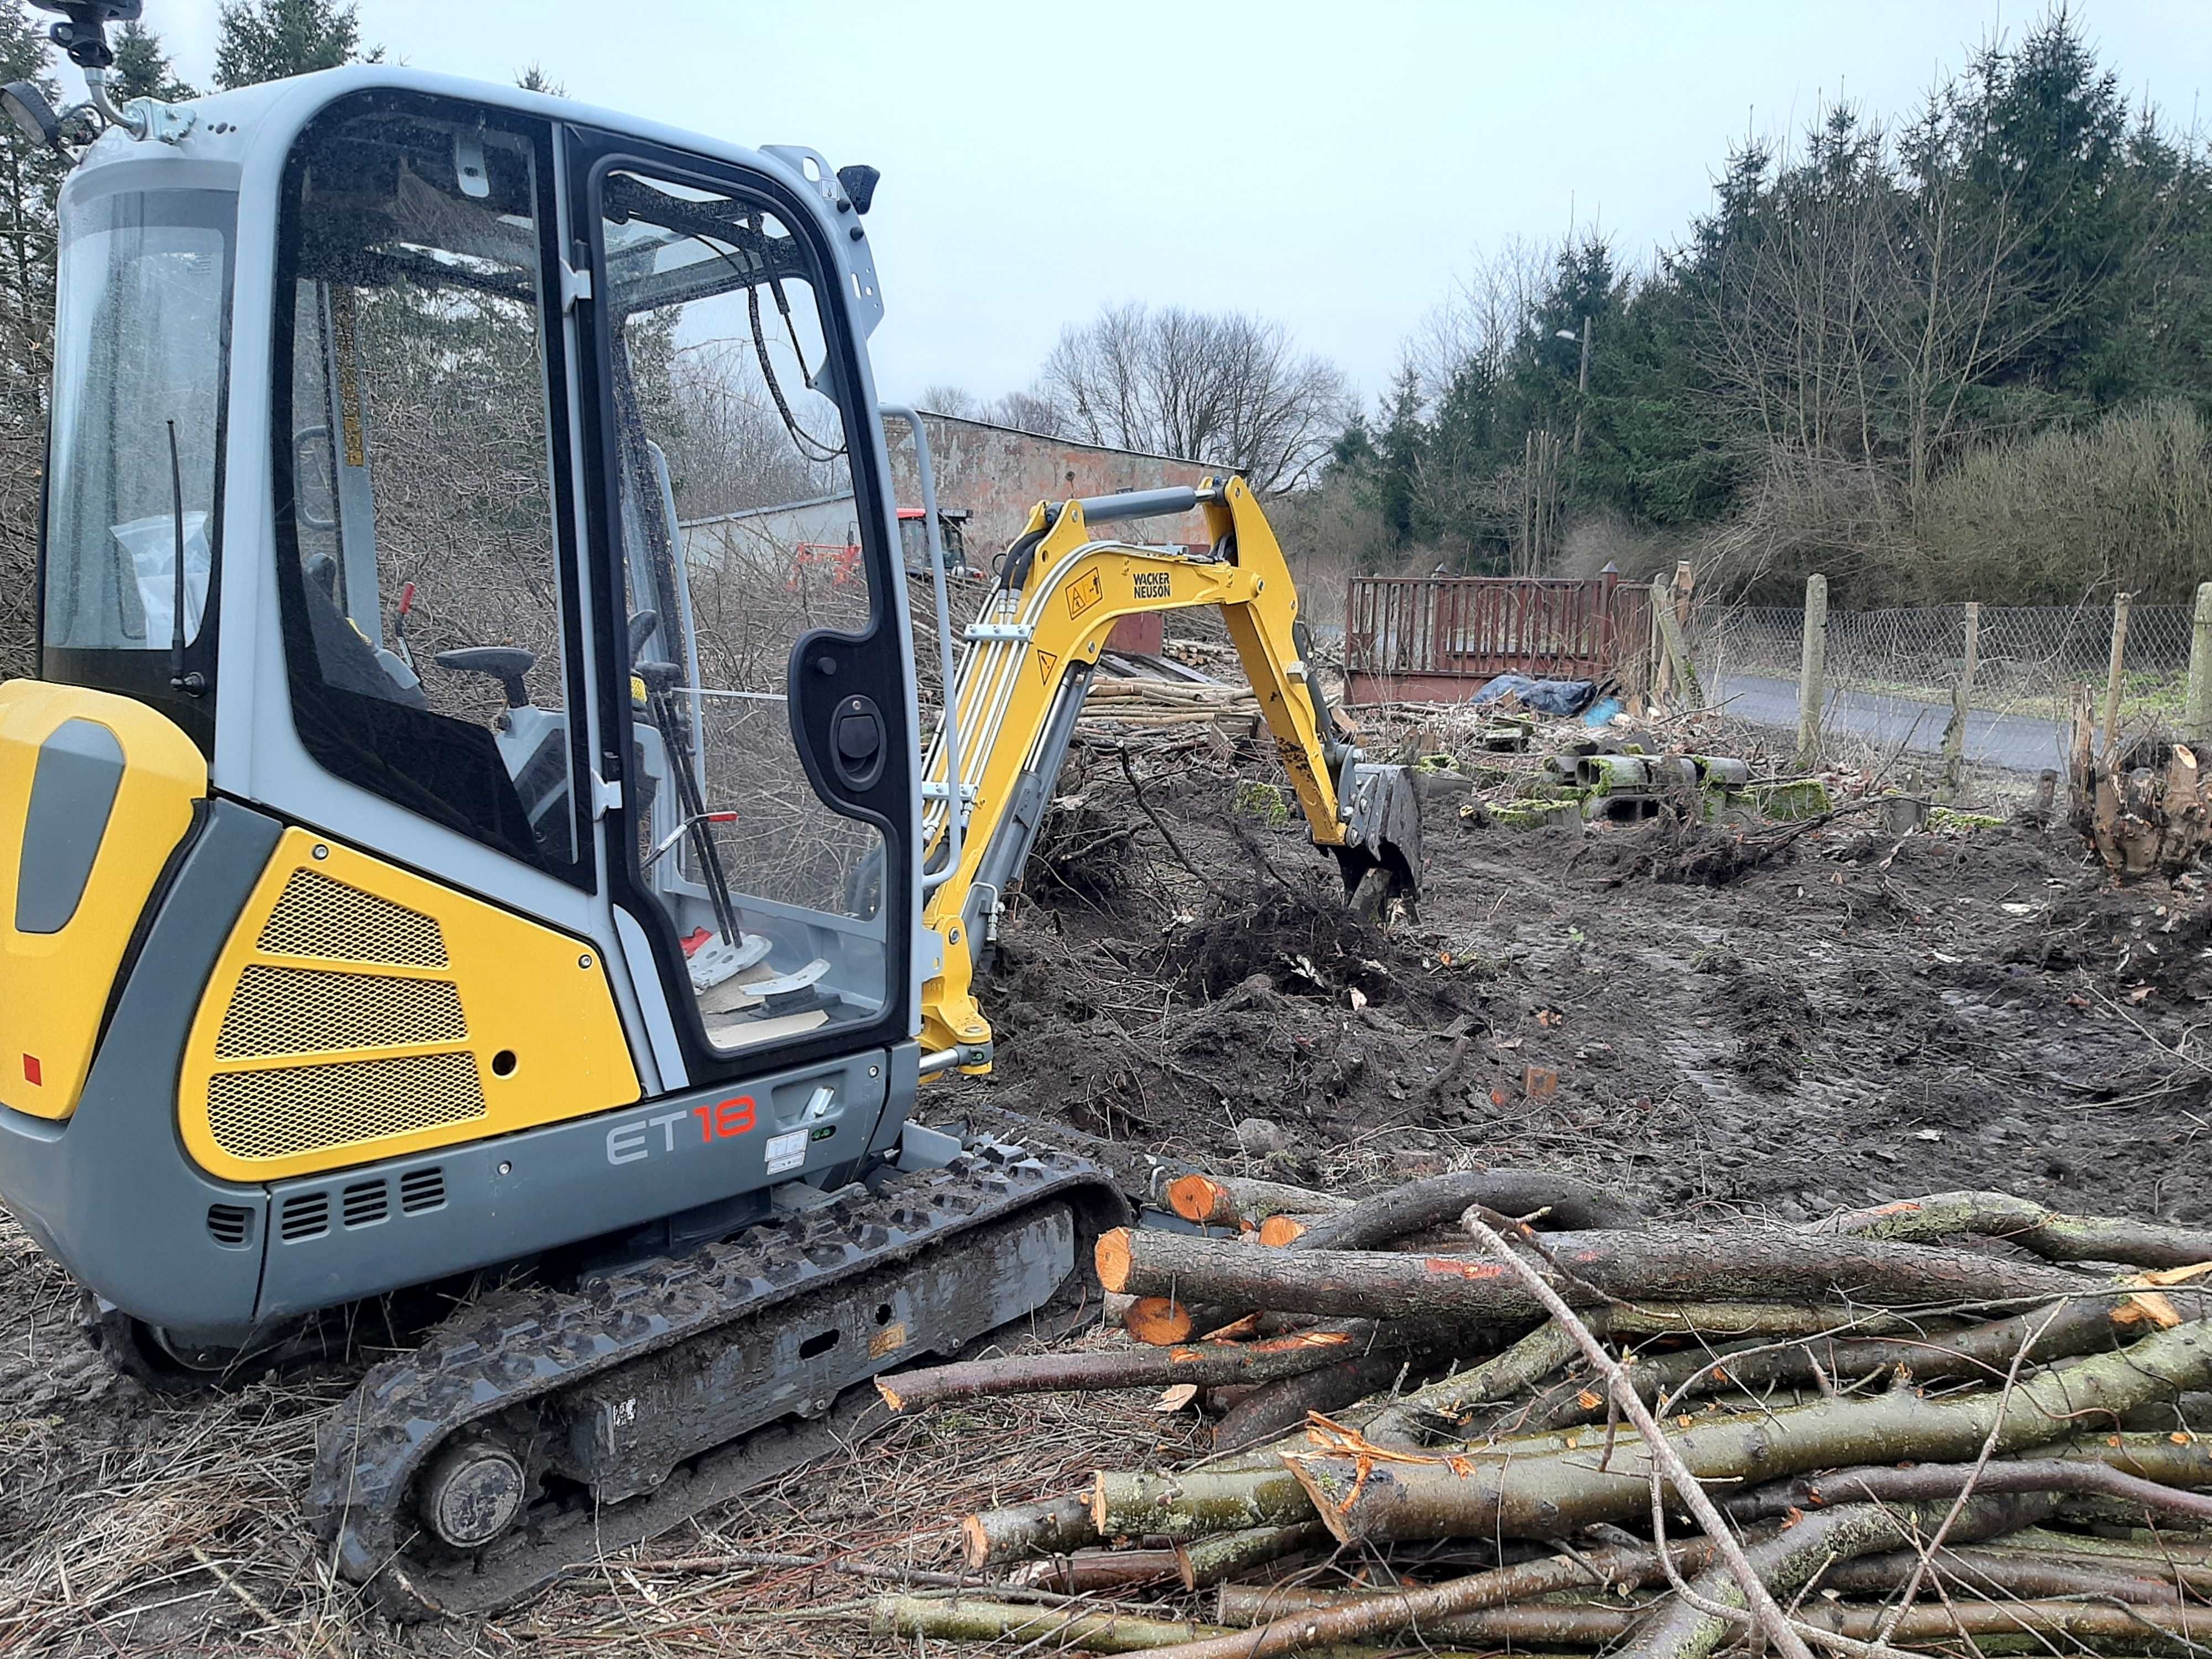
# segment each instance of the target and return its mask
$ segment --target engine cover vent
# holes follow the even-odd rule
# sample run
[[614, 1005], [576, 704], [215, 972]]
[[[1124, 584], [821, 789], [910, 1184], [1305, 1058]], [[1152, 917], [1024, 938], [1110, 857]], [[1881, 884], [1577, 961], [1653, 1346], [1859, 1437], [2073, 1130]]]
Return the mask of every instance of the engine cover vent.
[[432, 968], [447, 966], [448, 959], [442, 932], [436, 920], [307, 869], [294, 870], [260, 933], [256, 948], [267, 954]]
[[218, 1203], [209, 1206], [206, 1220], [209, 1234], [217, 1244], [232, 1249], [245, 1248], [252, 1237], [253, 1212], [246, 1206]]
[[225, 1014], [215, 1050], [219, 1060], [459, 1042], [467, 1040], [468, 1030], [457, 985], [449, 981], [310, 969], [255, 963], [245, 968]]
[[209, 1125], [215, 1140], [225, 1152], [241, 1158], [268, 1159], [483, 1118], [488, 1109], [473, 1054], [462, 1051], [218, 1073], [209, 1083]]

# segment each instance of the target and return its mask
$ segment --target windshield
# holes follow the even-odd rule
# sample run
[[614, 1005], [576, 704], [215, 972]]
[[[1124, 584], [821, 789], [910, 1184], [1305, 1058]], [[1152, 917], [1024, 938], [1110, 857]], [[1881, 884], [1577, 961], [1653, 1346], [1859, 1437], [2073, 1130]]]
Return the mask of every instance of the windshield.
[[216, 510], [223, 387], [228, 335], [229, 253], [235, 198], [219, 191], [120, 192], [75, 206], [66, 217], [59, 264], [46, 563], [44, 643], [51, 649], [163, 651], [172, 646], [176, 604], [177, 485], [172, 476], [171, 431], [182, 485], [186, 641], [198, 638], [204, 618], [218, 534]]

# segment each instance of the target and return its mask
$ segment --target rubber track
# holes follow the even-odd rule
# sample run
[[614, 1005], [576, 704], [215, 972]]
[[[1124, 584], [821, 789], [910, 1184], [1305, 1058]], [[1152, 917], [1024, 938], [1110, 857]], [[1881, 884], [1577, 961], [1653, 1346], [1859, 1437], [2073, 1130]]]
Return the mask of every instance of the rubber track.
[[[854, 1187], [821, 1206], [768, 1220], [722, 1243], [588, 1280], [574, 1293], [541, 1289], [497, 1292], [436, 1326], [413, 1352], [377, 1364], [320, 1431], [305, 1516], [318, 1536], [337, 1545], [337, 1567], [398, 1618], [495, 1611], [553, 1580], [628, 1506], [579, 1516], [579, 1527], [525, 1528], [494, 1546], [482, 1567], [409, 1554], [419, 1531], [410, 1500], [412, 1485], [440, 1444], [465, 1425], [550, 1396], [623, 1364], [769, 1311], [858, 1273], [909, 1260], [973, 1227], [1012, 1217], [1055, 1194], [1076, 1200], [1081, 1237], [1126, 1217], [1125, 1202], [1096, 1167], [1061, 1152], [984, 1146], [942, 1170], [890, 1176], [878, 1194]], [[655, 1519], [653, 1532], [673, 1524], [712, 1497]], [[521, 1551], [546, 1558], [535, 1567], [514, 1560]], [[737, 1489], [727, 1477], [714, 1484], [720, 1496]], [[771, 1425], [734, 1443], [777, 1433]], [[634, 1505], [659, 1511], [650, 1494]]]

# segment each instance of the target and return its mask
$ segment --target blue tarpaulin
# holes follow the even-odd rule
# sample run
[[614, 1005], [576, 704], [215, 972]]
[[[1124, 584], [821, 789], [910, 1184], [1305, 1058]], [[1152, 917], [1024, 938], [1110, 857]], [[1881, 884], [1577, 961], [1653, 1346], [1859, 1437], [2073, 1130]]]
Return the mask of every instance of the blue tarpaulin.
[[1596, 682], [1587, 680], [1540, 680], [1515, 672], [1498, 676], [1484, 685], [1469, 701], [1477, 705], [1495, 702], [1510, 696], [1516, 696], [1522, 707], [1534, 713], [1568, 716], [1580, 712], [1594, 700], [1597, 690]]

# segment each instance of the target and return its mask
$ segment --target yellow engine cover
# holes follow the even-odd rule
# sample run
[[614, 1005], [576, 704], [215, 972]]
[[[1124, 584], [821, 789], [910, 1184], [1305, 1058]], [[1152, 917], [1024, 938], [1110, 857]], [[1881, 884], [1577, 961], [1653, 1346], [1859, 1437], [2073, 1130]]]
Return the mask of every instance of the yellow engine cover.
[[285, 833], [219, 958], [188, 1040], [179, 1092], [180, 1133], [194, 1161], [215, 1176], [254, 1182], [308, 1174], [527, 1128], [634, 1103], [641, 1091], [604, 968], [592, 945], [296, 828]]
[[[189, 828], [194, 804], [208, 793], [205, 762], [190, 738], [166, 717], [131, 699], [78, 687], [19, 679], [0, 684], [0, 1103], [51, 1121], [68, 1118], [78, 1103], [118, 967], [163, 866]], [[91, 737], [94, 771], [113, 782], [94, 791], [90, 812], [64, 805], [67, 825], [32, 823], [42, 757], [57, 757], [71, 744], [66, 727]], [[39, 901], [58, 864], [67, 872], [60, 904], [45, 908]], [[51, 775], [43, 787], [53, 802], [68, 803], [69, 791]]]

